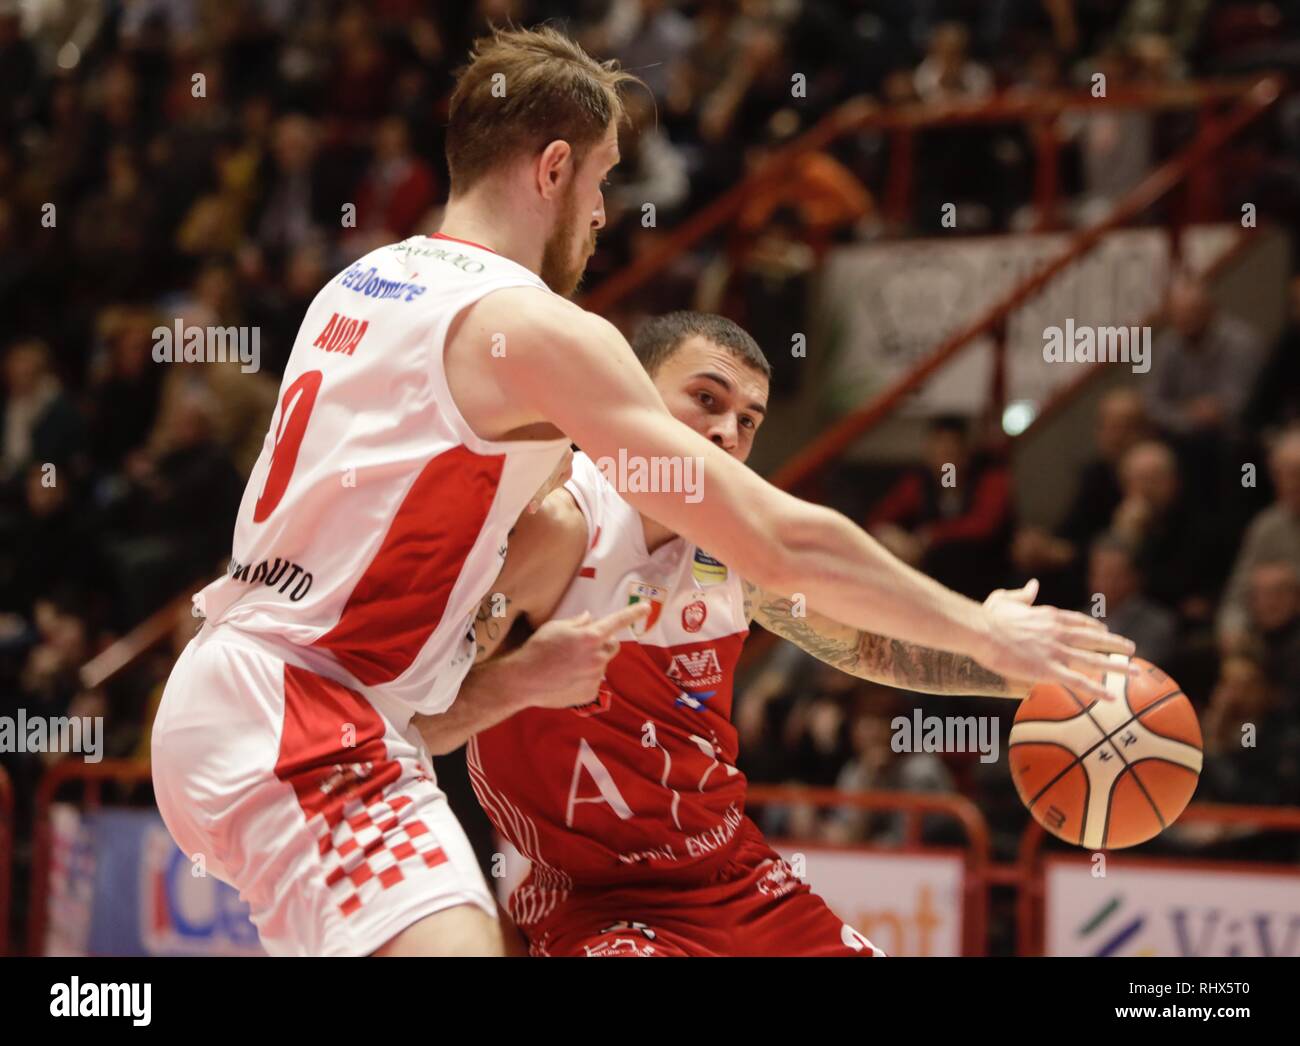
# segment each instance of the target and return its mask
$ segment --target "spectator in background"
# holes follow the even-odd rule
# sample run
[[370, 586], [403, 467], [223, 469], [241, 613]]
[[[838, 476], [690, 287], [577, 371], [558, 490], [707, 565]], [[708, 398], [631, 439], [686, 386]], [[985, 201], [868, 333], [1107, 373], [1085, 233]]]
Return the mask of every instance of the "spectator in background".
[[925, 444], [925, 464], [909, 469], [868, 515], [864, 525], [898, 557], [969, 597], [981, 600], [1004, 580], [1009, 566], [1007, 554], [1013, 519], [1009, 471], [1004, 462], [972, 449], [968, 422], [960, 416], [944, 415], [931, 420]]
[[[893, 749], [893, 720], [897, 715], [910, 713], [892, 691], [882, 687], [873, 687], [858, 695], [849, 728], [852, 756], [843, 766], [836, 779], [836, 789], [845, 792], [894, 791], [912, 793], [952, 793], [955, 789], [953, 778], [937, 754], [923, 751], [900, 753]], [[900, 846], [905, 840], [906, 817], [900, 813], [873, 812], [856, 807], [846, 806], [835, 809], [822, 825], [821, 836], [832, 843], [869, 842]]]
[[1085, 601], [1083, 550], [1108, 529], [1113, 513], [1123, 499], [1117, 470], [1124, 453], [1148, 436], [1150, 428], [1141, 396], [1134, 388], [1124, 387], [1111, 390], [1099, 402], [1095, 434], [1096, 454], [1081, 470], [1074, 496], [1064, 519], [1053, 534], [1040, 527], [1026, 526], [1016, 533], [1011, 553], [1014, 566], [1026, 578], [1038, 576], [1042, 585], [1040, 601], [1061, 606], [1077, 605]]
[[[1117, 536], [1104, 535], [1092, 544], [1089, 557], [1088, 586], [1092, 597], [1081, 609], [1086, 613], [1099, 614], [1111, 631], [1126, 636], [1135, 642], [1137, 655], [1157, 665], [1164, 664], [1173, 651], [1178, 629], [1176, 615], [1144, 595], [1141, 574], [1136, 564], [1133, 545]], [[1098, 604], [1098, 595], [1105, 601]]]
[[116, 573], [123, 623], [134, 624], [189, 583], [210, 573], [220, 558], [229, 554], [229, 534], [242, 491], [240, 476], [215, 435], [219, 406], [211, 393], [197, 386], [184, 390], [164, 405], [156, 441], [150, 449], [131, 455], [127, 468], [130, 485], [125, 499], [114, 508], [113, 535], [107, 546], [107, 559]]
[[[1079, 150], [1084, 194], [1073, 204], [1075, 224], [1082, 227], [1092, 225], [1106, 218], [1117, 203], [1143, 180], [1153, 167], [1156, 154], [1156, 124], [1152, 113], [1141, 109], [1100, 106], [1093, 109], [1064, 114], [1059, 125], [1063, 140], [1075, 144]], [[1088, 65], [1086, 86], [1090, 88], [1103, 76], [1107, 92], [1122, 88], [1132, 82], [1136, 75], [1133, 59], [1125, 50], [1109, 49], [1097, 55]]]
[[1250, 572], [1248, 600], [1252, 641], [1256, 644], [1269, 679], [1280, 688], [1286, 707], [1300, 714], [1300, 571], [1295, 564], [1287, 561], [1257, 563]]
[[1287, 562], [1300, 571], [1300, 430], [1291, 429], [1281, 436], [1273, 448], [1270, 457], [1271, 473], [1276, 493], [1276, 501], [1257, 515], [1247, 529], [1231, 572], [1216, 620], [1216, 630], [1221, 650], [1237, 649], [1250, 634], [1249, 581], [1251, 572], [1257, 565], [1270, 562]]
[[603, 18], [581, 34], [580, 41], [589, 52], [607, 55], [618, 60], [622, 67], [634, 72], [641, 78], [656, 100], [662, 101], [668, 97], [677, 67], [693, 45], [696, 35], [693, 21], [667, 0], [610, 0]]
[[1221, 533], [1213, 520], [1186, 495], [1175, 455], [1167, 444], [1152, 440], [1137, 444], [1124, 455], [1119, 469], [1123, 499], [1113, 515], [1111, 530], [1135, 549], [1135, 561], [1146, 580], [1146, 592], [1154, 600], [1177, 611], [1184, 623], [1208, 623], [1222, 578], [1220, 563], [1226, 559]]
[[1287, 324], [1257, 376], [1245, 410], [1245, 427], [1252, 432], [1263, 432], [1300, 421], [1300, 275], [1293, 275], [1288, 286], [1288, 299], [1289, 311]]
[[17, 342], [10, 347], [4, 358], [5, 398], [0, 404], [0, 484], [19, 492], [28, 465], [32, 462], [54, 462], [75, 467], [83, 448], [83, 422], [72, 401], [64, 394], [61, 382], [54, 373], [49, 349], [43, 341], [30, 339]]
[[40, 596], [53, 592], [84, 592], [83, 608], [105, 589], [107, 580], [99, 554], [99, 530], [96, 516], [80, 495], [78, 481], [68, 470], [33, 461], [23, 478], [24, 498], [19, 511], [0, 515], [0, 612], [29, 618]]
[[316, 239], [332, 223], [336, 228], [341, 222], [341, 201], [329, 200], [323, 186], [323, 177], [318, 165], [319, 131], [314, 121], [302, 114], [291, 113], [277, 120], [272, 135], [271, 149], [274, 171], [270, 185], [264, 194], [257, 229], [257, 241], [267, 255], [277, 261], [305, 242]]
[[[214, 419], [216, 440], [229, 454], [240, 474], [247, 477], [260, 454], [277, 401], [278, 381], [259, 371], [244, 371], [242, 362], [235, 359], [222, 362], [167, 364], [160, 409], [164, 410], [179, 396], [194, 391], [209, 395], [218, 408]], [[253, 302], [246, 301], [239, 291], [235, 268], [226, 260], [214, 260], [205, 264], [194, 281], [192, 291], [178, 302], [174, 314], [188, 326], [247, 327]], [[152, 449], [158, 451], [158, 427], [149, 438]]]
[[[996, 197], [1000, 182], [986, 129], [978, 126], [951, 126], [927, 129], [919, 136], [918, 163], [928, 174], [917, 194], [915, 220], [919, 229], [933, 232], [942, 231], [941, 217], [944, 205], [953, 204], [958, 215], [958, 227], [970, 233], [990, 228], [994, 217], [987, 200]], [[990, 95], [993, 87], [992, 73], [968, 56], [969, 34], [961, 23], [951, 22], [937, 25], [930, 37], [927, 53], [913, 74], [913, 85], [919, 101], [936, 106], [976, 102]]]
[[1223, 659], [1220, 676], [1203, 719], [1205, 757], [1197, 797], [1203, 800], [1251, 805], [1300, 804], [1300, 725], [1293, 706], [1286, 703], [1279, 687], [1269, 675], [1258, 651], [1244, 650]]
[[653, 100], [640, 92], [630, 92], [625, 101], [627, 120], [619, 129], [620, 164], [611, 173], [612, 186], [606, 193], [607, 221], [610, 226], [617, 226], [624, 214], [639, 225], [642, 221], [644, 204], [651, 203], [655, 205], [655, 224], [671, 224], [673, 216], [686, 201], [690, 187], [686, 159], [656, 121]]
[[955, 100], [977, 100], [988, 96], [993, 90], [993, 77], [985, 67], [969, 57], [969, 31], [959, 22], [949, 22], [936, 26], [930, 38], [926, 55], [916, 68], [913, 79], [917, 96], [924, 102], [941, 102]]
[[143, 446], [155, 423], [165, 368], [152, 359], [153, 332], [160, 322], [159, 315], [147, 307], [111, 306], [101, 313], [98, 323], [99, 348], [91, 363], [86, 401], [88, 409], [91, 454], [97, 467], [106, 474], [116, 471], [129, 453]]
[[1211, 299], [1203, 278], [1182, 272], [1172, 279], [1167, 298], [1167, 327], [1153, 340], [1151, 371], [1143, 379], [1148, 411], [1155, 423], [1172, 436], [1182, 439], [1201, 437], [1220, 439], [1235, 433], [1263, 358], [1258, 338], [1248, 324], [1221, 311]]
[[1168, 40], [1172, 53], [1185, 59], [1197, 42], [1207, 13], [1212, 5], [1212, 0], [1130, 0], [1115, 33], [1118, 40], [1133, 41], [1156, 33]]
[[77, 213], [74, 240], [84, 279], [88, 276], [118, 294], [132, 294], [141, 290], [150, 264], [156, 230], [153, 226], [154, 204], [145, 184], [136, 153], [128, 146], [115, 144], [108, 149], [106, 160], [106, 182], [104, 188], [85, 202]]
[[354, 193], [357, 210], [357, 233], [368, 234], [366, 250], [355, 250], [359, 254], [381, 245], [405, 238], [416, 232], [419, 221], [432, 205], [438, 194], [437, 180], [430, 165], [415, 155], [411, 147], [409, 127], [401, 117], [392, 116], [384, 119], [374, 132], [374, 157]]

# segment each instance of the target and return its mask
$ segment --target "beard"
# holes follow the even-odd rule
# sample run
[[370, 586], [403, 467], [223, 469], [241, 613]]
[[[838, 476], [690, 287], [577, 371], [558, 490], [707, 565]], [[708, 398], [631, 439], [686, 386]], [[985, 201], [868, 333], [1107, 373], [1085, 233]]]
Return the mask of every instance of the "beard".
[[[567, 196], [554, 228], [544, 245], [540, 276], [552, 291], [567, 298], [572, 296], [580, 284], [585, 271], [586, 263], [595, 249], [596, 235], [594, 228], [590, 229], [589, 233], [578, 225], [576, 220], [577, 212], [576, 193], [571, 190]], [[575, 260], [575, 245], [585, 236], [589, 237], [588, 250], [579, 260]]]

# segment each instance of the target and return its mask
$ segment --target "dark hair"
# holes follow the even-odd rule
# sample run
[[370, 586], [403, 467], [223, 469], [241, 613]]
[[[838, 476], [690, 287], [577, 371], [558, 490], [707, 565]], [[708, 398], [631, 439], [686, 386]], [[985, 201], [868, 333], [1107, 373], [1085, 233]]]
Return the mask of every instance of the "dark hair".
[[534, 29], [494, 29], [474, 42], [469, 63], [458, 72], [449, 105], [449, 123], [445, 147], [453, 192], [466, 190], [494, 167], [521, 154], [537, 155], [553, 140], [566, 140], [572, 148], [575, 167], [612, 124], [623, 121], [624, 110], [619, 91], [626, 84], [640, 81], [610, 61], [600, 62], [590, 57], [579, 45], [554, 28], [545, 26]]
[[737, 324], [721, 315], [690, 311], [676, 311], [648, 319], [639, 326], [631, 342], [632, 347], [648, 374], [653, 377], [659, 369], [681, 346], [684, 341], [693, 336], [699, 336], [725, 349], [734, 357], [761, 373], [770, 381], [772, 374], [771, 366], [754, 338]]

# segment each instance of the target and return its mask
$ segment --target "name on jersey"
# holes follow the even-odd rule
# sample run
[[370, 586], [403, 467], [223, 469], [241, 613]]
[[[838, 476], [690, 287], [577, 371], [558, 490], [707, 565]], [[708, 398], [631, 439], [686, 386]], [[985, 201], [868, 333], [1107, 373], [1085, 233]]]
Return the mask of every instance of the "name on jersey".
[[263, 560], [255, 564], [241, 564], [232, 559], [228, 569], [229, 576], [234, 580], [252, 584], [260, 583], [270, 587], [278, 587], [278, 592], [288, 595], [292, 602], [300, 601], [308, 593], [314, 576], [299, 565], [276, 557], [273, 561]]
[[413, 282], [388, 279], [377, 276], [377, 268], [363, 269], [360, 264], [355, 264], [344, 272], [340, 281], [343, 288], [369, 297], [384, 300], [402, 300], [409, 302], [427, 291], [427, 286]]
[[727, 845], [733, 839], [744, 818], [740, 810], [733, 801], [723, 813], [722, 821], [701, 833], [683, 836], [685, 855], [679, 854], [670, 842], [658, 847], [617, 854], [617, 859], [624, 864], [635, 864], [652, 861], [674, 863], [687, 858], [696, 858], [710, 854]]
[[368, 321], [364, 320], [359, 321], [335, 312], [312, 345], [327, 352], [341, 353], [352, 356], [368, 328]]
[[733, 801], [723, 815], [723, 822], [697, 835], [685, 837], [685, 847], [688, 855], [692, 857], [704, 856], [725, 846], [730, 842], [742, 821], [741, 812]]
[[430, 246], [418, 246], [407, 241], [392, 245], [391, 250], [402, 252], [411, 257], [426, 257], [449, 264], [469, 274], [477, 274], [483, 272], [486, 266], [483, 262], [453, 249]]

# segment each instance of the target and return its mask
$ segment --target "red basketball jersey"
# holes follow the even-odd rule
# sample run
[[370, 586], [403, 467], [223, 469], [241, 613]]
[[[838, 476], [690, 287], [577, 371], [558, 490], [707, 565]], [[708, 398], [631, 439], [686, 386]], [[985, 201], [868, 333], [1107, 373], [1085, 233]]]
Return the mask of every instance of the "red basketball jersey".
[[635, 602], [649, 601], [653, 612], [610, 662], [595, 701], [576, 709], [529, 709], [474, 737], [467, 748], [471, 779], [483, 807], [497, 828], [533, 865], [531, 878], [512, 897], [512, 915], [522, 927], [544, 918], [575, 884], [628, 884], [699, 875], [728, 851], [743, 816], [745, 777], [736, 769], [737, 735], [731, 720], [733, 672], [748, 631], [740, 579], [729, 569], [681, 538], [648, 553], [640, 517], [585, 455], [578, 454], [568, 487], [586, 518], [590, 548], [554, 615], [563, 619], [587, 611], [599, 618]]

